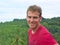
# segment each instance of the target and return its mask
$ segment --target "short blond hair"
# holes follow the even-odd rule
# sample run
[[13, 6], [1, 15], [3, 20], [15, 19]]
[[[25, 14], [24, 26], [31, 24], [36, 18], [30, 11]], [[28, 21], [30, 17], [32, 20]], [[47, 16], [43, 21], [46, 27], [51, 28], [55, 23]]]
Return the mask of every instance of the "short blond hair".
[[31, 5], [33, 6], [29, 6], [29, 8], [27, 10], [27, 14], [28, 16], [28, 11], [32, 11], [35, 12], [36, 11], [40, 13], [39, 18], [42, 14], [42, 10], [41, 7], [40, 7], [36, 5]]

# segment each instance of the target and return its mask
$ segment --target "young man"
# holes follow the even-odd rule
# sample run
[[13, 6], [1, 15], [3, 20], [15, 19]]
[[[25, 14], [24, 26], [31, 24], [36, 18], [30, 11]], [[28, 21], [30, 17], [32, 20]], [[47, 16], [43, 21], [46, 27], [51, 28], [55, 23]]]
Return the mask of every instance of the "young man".
[[57, 41], [55, 40], [51, 34], [45, 27], [40, 24], [40, 22], [42, 19], [42, 12], [41, 7], [34, 5], [30, 6], [27, 10], [27, 21], [29, 25], [30, 29], [28, 31], [28, 45], [58, 45]]

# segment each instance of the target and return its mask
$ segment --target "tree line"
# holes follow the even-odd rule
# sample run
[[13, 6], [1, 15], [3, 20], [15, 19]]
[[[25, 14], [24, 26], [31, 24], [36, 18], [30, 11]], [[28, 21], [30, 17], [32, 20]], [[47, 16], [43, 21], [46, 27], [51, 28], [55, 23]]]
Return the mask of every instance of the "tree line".
[[[4, 22], [0, 22], [0, 45], [27, 45], [28, 43], [28, 34], [27, 34], [29, 26], [28, 25], [26, 19], [15, 19], [12, 21], [2, 23]], [[46, 27], [52, 34], [58, 42], [60, 45], [60, 17], [55, 17], [50, 19], [42, 18], [42, 21], [40, 23]]]

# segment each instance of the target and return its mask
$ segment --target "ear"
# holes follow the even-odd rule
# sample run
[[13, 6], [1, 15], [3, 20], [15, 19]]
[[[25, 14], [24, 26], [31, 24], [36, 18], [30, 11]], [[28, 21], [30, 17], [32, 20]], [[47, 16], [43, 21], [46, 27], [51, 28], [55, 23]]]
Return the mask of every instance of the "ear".
[[42, 20], [42, 16], [40, 16], [40, 22]]

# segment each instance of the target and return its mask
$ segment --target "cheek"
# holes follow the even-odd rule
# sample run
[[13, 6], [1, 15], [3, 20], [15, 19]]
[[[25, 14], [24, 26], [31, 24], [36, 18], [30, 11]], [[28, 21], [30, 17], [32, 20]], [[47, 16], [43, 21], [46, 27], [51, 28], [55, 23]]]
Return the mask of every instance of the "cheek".
[[28, 24], [30, 21], [28, 18], [27, 20]]
[[38, 22], [39, 21], [35, 21], [36, 25]]
[[39, 20], [35, 20], [35, 23], [39, 23]]

